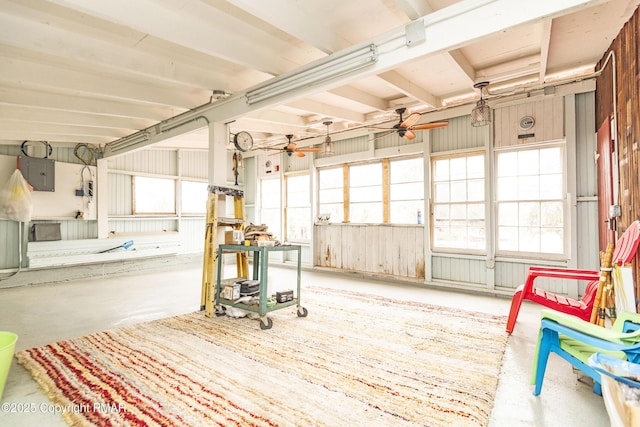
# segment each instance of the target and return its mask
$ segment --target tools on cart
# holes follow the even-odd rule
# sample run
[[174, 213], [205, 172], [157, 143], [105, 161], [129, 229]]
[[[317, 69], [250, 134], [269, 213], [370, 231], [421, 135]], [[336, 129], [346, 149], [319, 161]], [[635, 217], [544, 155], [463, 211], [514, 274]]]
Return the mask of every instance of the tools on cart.
[[249, 242], [249, 245], [254, 246], [277, 246], [281, 243], [275, 239], [272, 233], [268, 231], [268, 226], [264, 224], [257, 225], [250, 223], [249, 225], [245, 226], [244, 233], [245, 242]]

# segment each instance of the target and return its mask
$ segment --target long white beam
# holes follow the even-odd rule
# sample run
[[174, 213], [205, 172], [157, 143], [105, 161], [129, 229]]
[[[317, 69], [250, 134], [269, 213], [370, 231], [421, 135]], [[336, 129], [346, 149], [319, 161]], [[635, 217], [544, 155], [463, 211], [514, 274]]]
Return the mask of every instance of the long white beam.
[[[127, 151], [142, 148], [167, 138], [160, 129], [164, 126], [169, 126], [173, 131], [182, 123], [190, 123], [197, 117], [205, 117], [210, 122], [228, 122], [251, 112], [287, 102], [315, 93], [332, 89], [355, 79], [381, 73], [421, 57], [460, 48], [480, 38], [523, 24], [551, 18], [603, 3], [607, 0], [549, 0], [527, 1], [505, 0], [466, 0], [429, 14], [405, 26], [400, 27], [353, 47], [355, 49], [369, 45], [375, 46], [377, 51], [377, 60], [370, 65], [332, 79], [315, 81], [303, 87], [267, 100], [249, 105], [245, 93], [236, 95], [223, 101], [212, 104], [207, 104], [168, 120], [160, 124], [114, 142], [113, 145], [128, 139], [137, 139], [140, 134], [144, 134], [143, 142], [127, 145]], [[318, 65], [327, 64], [344, 55], [345, 51], [338, 51], [322, 60]], [[294, 70], [275, 79], [279, 80], [296, 74], [300, 70]], [[119, 154], [125, 150], [116, 153], [109, 149], [108, 143], [104, 156]]]

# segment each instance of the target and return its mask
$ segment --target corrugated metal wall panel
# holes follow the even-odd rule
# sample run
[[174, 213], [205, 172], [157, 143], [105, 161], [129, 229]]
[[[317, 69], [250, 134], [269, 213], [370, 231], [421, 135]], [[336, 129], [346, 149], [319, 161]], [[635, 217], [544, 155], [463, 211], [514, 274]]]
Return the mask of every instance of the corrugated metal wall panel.
[[315, 153], [306, 153], [305, 157], [289, 156], [283, 156], [283, 172], [308, 171], [312, 164]]
[[485, 261], [477, 259], [454, 258], [438, 256], [432, 256], [432, 276], [433, 280], [438, 280], [453, 281], [462, 283], [477, 284], [486, 284], [486, 276]]
[[489, 140], [489, 127], [471, 127], [469, 115], [448, 119], [449, 125], [445, 127], [431, 130], [430, 143], [432, 153], [444, 152], [458, 150], [484, 147]]
[[21, 155], [20, 146], [21, 145], [0, 145], [0, 155], [4, 155], [17, 156]]
[[109, 216], [131, 215], [133, 213], [132, 204], [132, 177], [127, 175], [108, 173], [108, 188], [109, 192], [108, 199], [109, 202], [108, 211]]
[[348, 154], [352, 153], [365, 152], [370, 149], [371, 143], [366, 135], [365, 136], [344, 139], [339, 141], [334, 141], [334, 148], [336, 155]]
[[60, 232], [61, 240], [76, 240], [97, 238], [97, 221], [73, 220], [39, 220], [30, 222], [32, 226], [35, 223], [42, 224], [60, 223]]
[[123, 233], [139, 233], [165, 231], [178, 231], [178, 222], [177, 218], [169, 218], [171, 219], [162, 218], [156, 219], [148, 218], [138, 220], [134, 219], [128, 220], [119, 220], [111, 219], [108, 223], [110, 232]]
[[180, 249], [181, 253], [200, 253], [204, 251], [204, 242], [206, 226], [205, 225], [205, 218], [196, 218], [186, 217], [181, 219], [179, 229], [181, 243], [181, 247]]
[[[594, 158], [597, 142], [595, 127], [595, 92], [591, 92], [576, 95], [576, 156], [577, 178], [576, 182], [578, 199], [577, 204], [577, 231], [578, 247], [574, 248], [578, 268], [599, 268], [598, 239], [598, 228], [600, 224], [598, 216], [597, 193], [597, 172]], [[584, 200], [580, 198], [591, 198]]]
[[398, 132], [388, 132], [384, 131], [375, 134], [374, 139], [375, 149], [393, 148], [405, 145], [409, 143], [414, 144], [423, 142], [423, 139], [425, 131], [415, 131], [416, 138], [410, 141], [410, 142], [403, 138], [399, 136]]
[[191, 178], [208, 179], [208, 153], [201, 151], [180, 151], [180, 169], [183, 178]]
[[596, 150], [595, 113], [595, 94], [592, 92], [576, 95], [576, 152], [577, 175], [580, 179], [576, 180], [577, 190], [578, 197], [593, 196], [597, 195], [597, 175], [594, 154]]
[[158, 174], [172, 176], [177, 176], [177, 152], [173, 150], [143, 150], [108, 159], [108, 169], [123, 170], [151, 174]]
[[6, 220], [0, 220], [0, 235], [3, 239], [0, 239], [0, 269], [11, 268], [17, 268], [19, 263], [19, 223], [14, 221]]

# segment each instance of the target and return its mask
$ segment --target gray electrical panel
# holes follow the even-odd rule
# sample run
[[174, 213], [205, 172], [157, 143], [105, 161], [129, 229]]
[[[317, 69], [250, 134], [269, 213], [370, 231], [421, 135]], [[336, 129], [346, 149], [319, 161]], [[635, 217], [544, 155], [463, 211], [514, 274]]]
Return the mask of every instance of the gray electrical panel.
[[20, 156], [19, 159], [20, 169], [23, 176], [30, 185], [37, 191], [46, 191], [55, 192], [55, 161], [52, 159]]

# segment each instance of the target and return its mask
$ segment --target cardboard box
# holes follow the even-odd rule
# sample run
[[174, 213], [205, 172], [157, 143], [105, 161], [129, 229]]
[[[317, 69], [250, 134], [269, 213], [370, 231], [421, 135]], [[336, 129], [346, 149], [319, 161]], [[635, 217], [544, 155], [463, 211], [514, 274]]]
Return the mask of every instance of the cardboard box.
[[232, 284], [228, 285], [225, 285], [222, 287], [220, 296], [222, 299], [234, 301], [240, 298], [240, 291], [241, 285], [239, 284]]
[[244, 240], [244, 236], [242, 231], [238, 230], [232, 230], [230, 231], [226, 231], [225, 234], [225, 244], [242, 244]]

